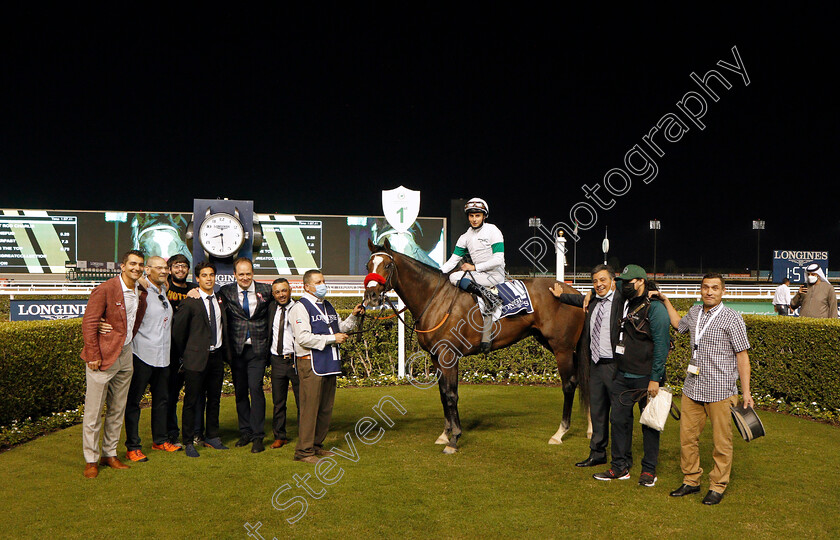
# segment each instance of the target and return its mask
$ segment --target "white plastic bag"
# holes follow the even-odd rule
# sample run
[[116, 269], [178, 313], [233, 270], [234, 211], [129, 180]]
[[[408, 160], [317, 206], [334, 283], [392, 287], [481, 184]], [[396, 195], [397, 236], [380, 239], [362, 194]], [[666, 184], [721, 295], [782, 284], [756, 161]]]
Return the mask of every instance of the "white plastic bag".
[[672, 399], [672, 394], [670, 390], [661, 386], [655, 398], [648, 398], [648, 402], [641, 415], [640, 423], [658, 431], [662, 432], [671, 409]]

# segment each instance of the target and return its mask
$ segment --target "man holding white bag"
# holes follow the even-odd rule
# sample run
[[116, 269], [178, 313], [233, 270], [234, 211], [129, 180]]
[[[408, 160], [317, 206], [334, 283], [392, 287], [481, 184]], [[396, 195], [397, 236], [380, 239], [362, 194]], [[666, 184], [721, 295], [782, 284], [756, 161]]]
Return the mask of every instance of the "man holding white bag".
[[740, 314], [722, 304], [725, 283], [721, 274], [704, 275], [701, 286], [702, 306], [693, 306], [685, 317], [680, 318], [674, 307], [664, 295], [658, 293], [668, 311], [672, 326], [682, 333], [690, 332], [692, 349], [683, 391], [680, 431], [681, 450], [680, 457], [682, 471], [684, 475], [683, 484], [669, 495], [679, 497], [700, 492], [700, 480], [703, 470], [700, 466], [699, 438], [708, 417], [711, 421], [714, 447], [714, 467], [709, 475], [710, 488], [702, 503], [708, 505], [719, 504], [728, 485], [733, 457], [733, 449], [730, 407], [738, 404], [738, 391], [736, 380], [740, 377], [745, 407], [755, 407], [750, 392], [750, 363], [747, 351], [750, 347], [743, 319]]

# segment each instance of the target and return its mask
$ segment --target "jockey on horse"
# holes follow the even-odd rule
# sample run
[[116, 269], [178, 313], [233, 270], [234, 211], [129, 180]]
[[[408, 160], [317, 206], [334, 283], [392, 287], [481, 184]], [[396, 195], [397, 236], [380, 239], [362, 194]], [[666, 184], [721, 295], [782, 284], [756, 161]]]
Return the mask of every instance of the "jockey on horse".
[[[452, 284], [482, 299], [484, 304], [484, 328], [481, 341], [481, 352], [490, 351], [490, 332], [492, 325], [492, 315], [503, 303], [494, 290], [496, 285], [505, 280], [504, 240], [501, 232], [495, 225], [485, 222], [490, 210], [485, 200], [478, 198], [472, 198], [466, 203], [464, 210], [470, 223], [470, 229], [460, 236], [452, 255], [440, 269], [444, 274], [451, 272], [460, 264], [460, 270], [450, 274], [449, 279]], [[460, 262], [468, 253], [473, 263]]]

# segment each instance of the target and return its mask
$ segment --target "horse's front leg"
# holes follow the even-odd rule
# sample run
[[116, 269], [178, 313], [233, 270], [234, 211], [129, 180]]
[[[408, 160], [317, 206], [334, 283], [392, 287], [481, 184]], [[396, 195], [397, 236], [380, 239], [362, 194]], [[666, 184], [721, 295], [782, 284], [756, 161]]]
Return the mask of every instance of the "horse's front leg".
[[457, 444], [462, 432], [460, 422], [458, 410], [458, 374], [457, 365], [443, 372], [441, 379], [446, 386], [441, 390], [445, 395], [445, 407], [448, 411], [448, 419], [450, 431], [449, 441], [443, 452], [446, 454], [453, 454], [457, 452]]
[[445, 420], [444, 425], [444, 430], [434, 443], [436, 444], [449, 445], [449, 436], [451, 432], [451, 424], [448, 403], [446, 395], [446, 385], [445, 378], [441, 372], [438, 381], [440, 396]]
[[562, 437], [569, 431], [575, 391], [577, 383], [574, 377], [574, 368], [572, 355], [570, 351], [569, 353], [558, 353], [556, 356], [561, 377], [564, 396], [563, 413], [561, 423], [556, 433], [548, 441], [549, 444], [557, 445], [562, 444]]

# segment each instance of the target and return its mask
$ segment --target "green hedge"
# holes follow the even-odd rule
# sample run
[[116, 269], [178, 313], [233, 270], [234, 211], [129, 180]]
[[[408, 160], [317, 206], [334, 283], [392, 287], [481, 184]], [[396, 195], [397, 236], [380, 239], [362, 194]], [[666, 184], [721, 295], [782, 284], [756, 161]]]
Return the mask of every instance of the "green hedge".
[[84, 365], [79, 356], [83, 343], [80, 318], [68, 320], [23, 322], [8, 322], [0, 325], [0, 427], [13, 421], [50, 415], [55, 412], [75, 409], [84, 402], [85, 379]]
[[[755, 399], [761, 398], [768, 406], [773, 403], [802, 404], [830, 414], [816, 414], [817, 417], [837, 417], [840, 412], [840, 319], [819, 319], [754, 315], [743, 315], [751, 347], [749, 352], [751, 363], [751, 393]], [[668, 356], [668, 382], [681, 391], [690, 352], [690, 339], [687, 335], [677, 335], [675, 341], [676, 349]]]

